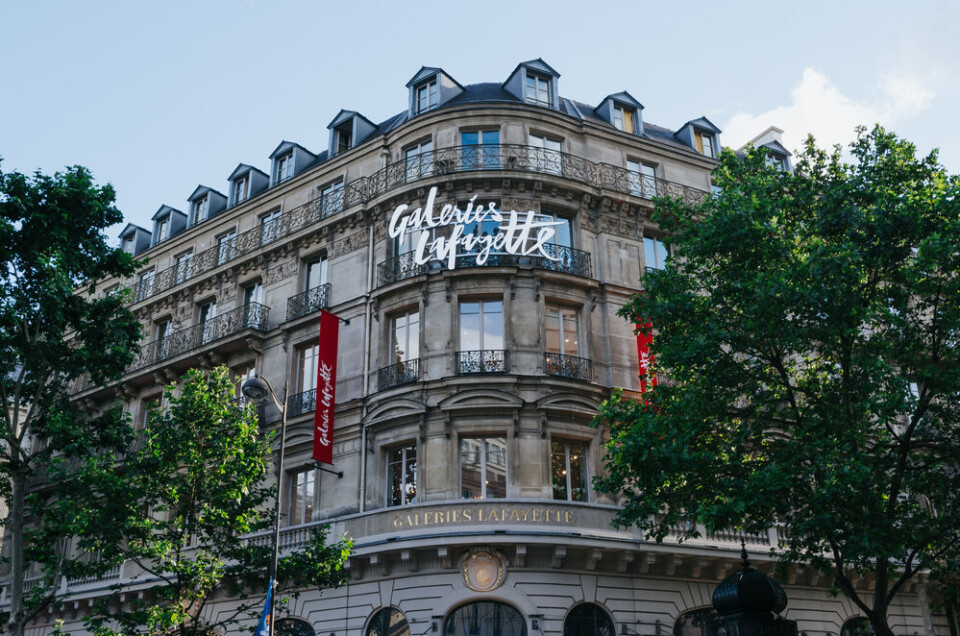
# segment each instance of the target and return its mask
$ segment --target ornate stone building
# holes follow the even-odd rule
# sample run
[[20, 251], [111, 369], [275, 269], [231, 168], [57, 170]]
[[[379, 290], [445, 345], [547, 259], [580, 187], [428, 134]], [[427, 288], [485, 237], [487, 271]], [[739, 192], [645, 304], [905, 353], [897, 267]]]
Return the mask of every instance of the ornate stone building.
[[[122, 381], [123, 402], [137, 422], [160, 395], [161, 387], [191, 367], [227, 364], [240, 379], [258, 373], [289, 393], [281, 543], [295, 547], [312, 524], [326, 523], [355, 539], [349, 585], [337, 590], [307, 591], [291, 604], [291, 624], [317, 634], [701, 634], [701, 614], [718, 582], [737, 568], [740, 537], [724, 533], [681, 544], [643, 542], [635, 531], [612, 527], [617, 502], [592, 490], [592, 477], [602, 471], [604, 430], [591, 427], [592, 416], [614, 386], [639, 391], [637, 344], [630, 325], [616, 315], [650, 268], [661, 268], [670, 248], [650, 218], [654, 194], [697, 199], [708, 195], [720, 131], [704, 116], [668, 129], [643, 120], [643, 105], [625, 91], [588, 103], [560, 97], [560, 75], [541, 59], [519, 64], [505, 81], [463, 86], [442, 69], [423, 67], [407, 82], [406, 109], [378, 125], [355, 111], [342, 110], [311, 143], [320, 153], [284, 140], [273, 152], [265, 171], [241, 162], [230, 175], [224, 193], [202, 184], [190, 195], [184, 211], [161, 205], [149, 230], [129, 225], [120, 236], [125, 248], [150, 261], [132, 285], [148, 342]], [[342, 477], [317, 470], [310, 460], [320, 307], [351, 321], [340, 327], [334, 461]], [[791, 600], [786, 613], [809, 635], [836, 634], [859, 613], [814, 572], [799, 570], [783, 582]], [[924, 587], [915, 585], [890, 612], [897, 633], [947, 633], [941, 618], [928, 613]], [[66, 620], [77, 619], [87, 599], [131, 574], [120, 568], [108, 582], [71, 582]], [[770, 571], [765, 555], [778, 536], [746, 536], [755, 564]], [[96, 404], [116, 397], [115, 389], [79, 386], [77, 398]], [[276, 427], [281, 416], [271, 405], [263, 415], [264, 428]], [[530, 225], [505, 231], [513, 210]], [[447, 204], [474, 215], [442, 219]]]

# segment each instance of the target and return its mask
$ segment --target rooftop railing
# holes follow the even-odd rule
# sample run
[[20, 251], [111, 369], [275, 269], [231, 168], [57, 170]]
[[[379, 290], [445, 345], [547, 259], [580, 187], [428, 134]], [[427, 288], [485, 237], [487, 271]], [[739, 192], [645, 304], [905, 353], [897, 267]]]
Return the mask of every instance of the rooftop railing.
[[215, 246], [196, 254], [188, 265], [174, 266], [157, 272], [140, 283], [134, 283], [134, 302], [140, 302], [274, 242], [350, 207], [368, 202], [410, 183], [446, 174], [497, 171], [527, 172], [560, 177], [590, 186], [648, 199], [654, 196], [670, 196], [691, 203], [702, 201], [708, 193], [701, 190], [604, 163], [595, 163], [584, 158], [554, 150], [515, 144], [457, 146], [426, 152], [416, 157], [392, 163], [373, 174], [345, 184], [343, 188], [310, 201], [252, 229], [237, 235], [231, 242]]

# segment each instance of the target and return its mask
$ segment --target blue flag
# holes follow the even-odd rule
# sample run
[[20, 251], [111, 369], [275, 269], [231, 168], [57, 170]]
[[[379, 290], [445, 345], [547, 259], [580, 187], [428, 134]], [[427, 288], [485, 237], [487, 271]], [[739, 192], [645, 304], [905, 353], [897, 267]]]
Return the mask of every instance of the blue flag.
[[271, 577], [269, 584], [264, 607], [256, 632], [256, 636], [269, 636], [272, 632], [272, 626], [270, 623], [270, 610], [273, 585], [273, 580]]

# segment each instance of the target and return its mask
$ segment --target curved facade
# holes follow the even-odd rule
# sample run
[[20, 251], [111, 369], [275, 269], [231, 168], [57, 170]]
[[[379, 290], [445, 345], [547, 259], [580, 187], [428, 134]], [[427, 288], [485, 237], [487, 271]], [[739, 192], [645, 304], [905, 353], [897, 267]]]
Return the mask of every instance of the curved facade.
[[[592, 490], [592, 478], [603, 469], [604, 430], [590, 426], [598, 406], [616, 386], [639, 392], [637, 344], [630, 325], [616, 315], [649, 268], [661, 267], [670, 247], [650, 219], [653, 196], [706, 197], [720, 132], [704, 117], [671, 130], [642, 121], [643, 106], [627, 93], [612, 94], [594, 106], [559, 97], [559, 75], [540, 59], [519, 65], [504, 83], [462, 86], [440, 69], [422, 68], [407, 85], [408, 109], [380, 125], [344, 110], [329, 124], [329, 146], [320, 154], [286, 141], [271, 155], [270, 172], [241, 163], [228, 180], [228, 194], [200, 185], [188, 201], [187, 212], [163, 205], [150, 231], [130, 225], [123, 233], [124, 247], [151, 261], [132, 284], [149, 341], [118, 389], [77, 385], [77, 396], [94, 404], [120, 396], [137, 421], [168, 382], [190, 367], [226, 363], [240, 379], [256, 372], [289, 392], [282, 547], [296, 546], [313, 524], [326, 523], [355, 539], [348, 587], [306, 592], [291, 603], [291, 626], [309, 624], [317, 634], [490, 633], [638, 634], [702, 633], [684, 613], [708, 606], [715, 583], [737, 568], [739, 537], [730, 533], [681, 544], [646, 544], [635, 531], [612, 527], [617, 501]], [[319, 309], [325, 307], [347, 320], [340, 328], [334, 458], [336, 474], [315, 470], [311, 457]], [[785, 586], [791, 599], [788, 614], [810, 634], [836, 633], [857, 611], [843, 600], [829, 597], [816, 574], [799, 570]], [[891, 612], [905, 632], [938, 629], [917, 589], [916, 602]], [[777, 536], [746, 537], [753, 560], [762, 560]], [[95, 595], [105, 584], [74, 582], [73, 598]], [[281, 416], [271, 405], [263, 414], [264, 427], [276, 427]], [[445, 204], [472, 214], [442, 219]], [[508, 230], [512, 210], [530, 225]]]

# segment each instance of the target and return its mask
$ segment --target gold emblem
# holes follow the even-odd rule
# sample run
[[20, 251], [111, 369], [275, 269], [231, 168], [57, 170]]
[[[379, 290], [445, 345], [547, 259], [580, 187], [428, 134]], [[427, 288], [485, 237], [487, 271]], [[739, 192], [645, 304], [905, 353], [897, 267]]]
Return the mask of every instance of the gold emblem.
[[465, 584], [470, 589], [477, 592], [488, 592], [500, 586], [503, 580], [503, 564], [497, 556], [482, 551], [473, 553], [465, 559], [463, 567]]

